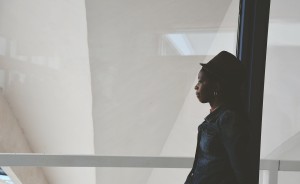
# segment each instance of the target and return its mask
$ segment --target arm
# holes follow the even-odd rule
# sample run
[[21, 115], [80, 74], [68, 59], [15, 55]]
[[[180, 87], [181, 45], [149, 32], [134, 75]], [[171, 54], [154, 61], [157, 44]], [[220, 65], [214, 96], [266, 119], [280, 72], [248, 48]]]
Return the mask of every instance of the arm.
[[225, 148], [229, 158], [230, 163], [235, 175], [237, 180], [239, 184], [249, 184], [251, 179], [250, 177], [249, 152], [248, 154], [249, 140], [248, 131], [246, 128], [246, 122], [236, 112], [227, 110], [229, 111], [224, 112], [220, 118], [219, 123], [221, 141]]

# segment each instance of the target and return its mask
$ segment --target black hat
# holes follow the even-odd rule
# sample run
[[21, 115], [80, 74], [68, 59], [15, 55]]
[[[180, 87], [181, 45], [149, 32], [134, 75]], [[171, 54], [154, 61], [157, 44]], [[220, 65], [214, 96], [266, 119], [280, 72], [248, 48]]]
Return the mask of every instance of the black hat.
[[226, 51], [222, 51], [213, 58], [207, 63], [200, 63], [204, 70], [210, 73], [222, 82], [234, 84], [239, 84], [244, 80], [245, 76], [245, 71], [239, 59], [235, 56], [232, 54]]

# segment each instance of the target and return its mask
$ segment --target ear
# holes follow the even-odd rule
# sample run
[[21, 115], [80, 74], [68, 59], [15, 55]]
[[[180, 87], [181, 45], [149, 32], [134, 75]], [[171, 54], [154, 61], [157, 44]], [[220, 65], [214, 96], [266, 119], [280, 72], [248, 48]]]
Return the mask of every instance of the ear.
[[216, 82], [215, 85], [215, 90], [220, 93], [222, 90], [221, 84], [218, 82]]

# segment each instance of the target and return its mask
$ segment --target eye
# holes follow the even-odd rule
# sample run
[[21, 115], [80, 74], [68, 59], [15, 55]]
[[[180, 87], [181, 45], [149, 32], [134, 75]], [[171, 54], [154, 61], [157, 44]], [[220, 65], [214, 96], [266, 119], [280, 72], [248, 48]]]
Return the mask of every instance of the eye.
[[199, 83], [203, 83], [203, 80], [199, 79], [198, 82]]

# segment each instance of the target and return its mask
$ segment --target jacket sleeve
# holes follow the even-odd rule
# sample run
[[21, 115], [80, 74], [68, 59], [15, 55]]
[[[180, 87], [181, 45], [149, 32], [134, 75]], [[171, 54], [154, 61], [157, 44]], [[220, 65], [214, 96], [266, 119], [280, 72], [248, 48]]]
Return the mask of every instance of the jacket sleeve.
[[249, 145], [249, 134], [247, 129], [245, 120], [239, 116], [236, 112], [228, 110], [223, 113], [220, 118], [218, 123], [220, 134], [221, 141], [225, 148], [229, 158], [230, 163], [236, 177], [236, 179], [239, 184], [250, 184], [251, 179], [249, 169], [249, 155], [248, 151]]

